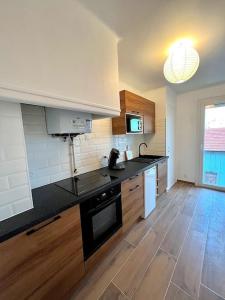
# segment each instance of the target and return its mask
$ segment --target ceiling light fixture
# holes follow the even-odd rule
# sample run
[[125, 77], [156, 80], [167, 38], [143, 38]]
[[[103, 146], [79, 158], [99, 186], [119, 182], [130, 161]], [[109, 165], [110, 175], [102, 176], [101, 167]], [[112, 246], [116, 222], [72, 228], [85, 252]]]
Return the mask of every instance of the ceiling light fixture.
[[172, 46], [169, 51], [169, 55], [164, 65], [164, 75], [167, 80], [172, 83], [182, 83], [190, 79], [196, 72], [199, 66], [199, 57], [198, 52], [194, 49], [191, 41], [187, 39], [184, 39], [177, 42], [173, 45]]

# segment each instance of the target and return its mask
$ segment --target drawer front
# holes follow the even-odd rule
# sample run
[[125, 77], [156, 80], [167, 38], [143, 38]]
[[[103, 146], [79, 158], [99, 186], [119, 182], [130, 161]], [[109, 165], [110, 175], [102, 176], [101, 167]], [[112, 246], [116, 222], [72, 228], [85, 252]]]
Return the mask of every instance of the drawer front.
[[143, 188], [143, 174], [141, 173], [136, 175], [132, 177], [131, 177], [123, 182], [122, 183], [121, 188], [122, 196], [125, 197], [129, 195], [130, 196], [132, 192], [136, 192], [134, 191], [139, 188]]
[[122, 201], [123, 223], [123, 232], [124, 232], [128, 231], [131, 227], [138, 219], [143, 213], [144, 205], [144, 193], [143, 174], [138, 174], [138, 175], [130, 178], [122, 183]]
[[[0, 299], [24, 299], [28, 297], [32, 294], [48, 281], [67, 266], [71, 261], [78, 266], [83, 265], [82, 270], [79, 270], [81, 278], [84, 272], [82, 241], [79, 205], [62, 213], [55, 218], [49, 220], [36, 226], [30, 230], [19, 235], [5, 242], [0, 245]], [[60, 295], [60, 284], [57, 289]]]
[[158, 176], [157, 174], [158, 188], [158, 196], [162, 195], [166, 190], [167, 186], [167, 161], [165, 160], [160, 162], [159, 161], [157, 168], [158, 172], [157, 170]]

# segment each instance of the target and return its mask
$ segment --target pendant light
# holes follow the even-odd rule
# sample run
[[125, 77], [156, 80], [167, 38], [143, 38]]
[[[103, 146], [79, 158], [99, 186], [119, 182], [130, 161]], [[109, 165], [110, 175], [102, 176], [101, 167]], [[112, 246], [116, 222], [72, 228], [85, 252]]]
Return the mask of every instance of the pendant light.
[[168, 58], [165, 62], [164, 67], [164, 75], [167, 80], [172, 83], [182, 83], [190, 79], [196, 72], [199, 66], [199, 57], [198, 52], [194, 49], [190, 40], [180, 40], [171, 47]]

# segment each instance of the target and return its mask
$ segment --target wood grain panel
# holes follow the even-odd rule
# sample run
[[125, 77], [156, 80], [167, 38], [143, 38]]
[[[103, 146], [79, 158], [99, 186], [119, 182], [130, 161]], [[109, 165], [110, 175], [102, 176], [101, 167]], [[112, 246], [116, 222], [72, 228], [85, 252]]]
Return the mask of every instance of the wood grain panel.
[[200, 287], [200, 291], [199, 300], [224, 300], [224, 298], [220, 297], [221, 296], [215, 294], [214, 292], [210, 290], [206, 287], [202, 285]]
[[85, 261], [85, 269], [87, 272], [93, 269], [96, 265], [100, 261], [106, 256], [108, 252], [112, 250], [112, 248], [116, 246], [118, 242], [122, 239], [123, 235], [122, 229], [120, 228], [117, 232], [106, 241], [100, 248]]
[[182, 245], [186, 235], [188, 228], [189, 225], [191, 221], [191, 217], [181, 214], [179, 214], [176, 219], [166, 236], [160, 248], [164, 250], [168, 253], [172, 255], [177, 258]]
[[150, 299], [163, 300], [165, 296], [175, 265], [175, 259], [171, 256], [161, 250], [159, 250], [156, 255], [146, 273], [145, 274], [140, 286], [135, 294], [134, 299], [139, 299], [141, 300], [146, 299]]
[[135, 192], [135, 188], [136, 186], [143, 187], [144, 184], [143, 175], [144, 174], [140, 173], [122, 182], [121, 186], [121, 190], [123, 197], [130, 196], [132, 191], [129, 190], [134, 190]]
[[125, 234], [137, 221], [141, 216], [143, 214], [144, 206], [144, 192], [143, 175], [142, 173], [125, 181], [121, 183], [122, 203], [123, 225], [122, 229]]
[[84, 268], [83, 261], [82, 263], [78, 265], [76, 259], [71, 259], [71, 261], [60, 270], [51, 277], [48, 281], [33, 292], [29, 297], [29, 299], [36, 300], [47, 300], [51, 299], [58, 300], [65, 300], [70, 299], [71, 295], [76, 288], [76, 283], [80, 280], [81, 276], [79, 275], [83, 273]]
[[157, 173], [158, 189], [157, 187], [158, 192], [158, 196], [162, 195], [166, 190], [167, 186], [167, 160], [162, 160], [164, 161], [160, 161], [157, 165]]
[[125, 300], [128, 298], [126, 297], [125, 297], [117, 287], [112, 283], [111, 283], [104, 292], [102, 296], [98, 299], [101, 300]]
[[134, 248], [129, 243], [125, 241], [121, 241], [118, 245], [111, 248], [110, 252], [100, 261], [98, 263], [82, 280], [79, 284], [79, 286], [76, 290], [71, 300], [80, 300], [78, 299], [85, 300], [90, 300], [97, 299], [101, 295], [104, 290], [109, 284], [114, 277], [120, 270], [122, 266], [133, 252]]
[[154, 133], [155, 131], [155, 103], [150, 102], [150, 103], [145, 102], [143, 105], [144, 107], [144, 114], [143, 112], [144, 117], [143, 118], [144, 126], [143, 130], [145, 134], [150, 133]]
[[168, 290], [166, 295], [165, 300], [195, 300], [192, 298], [187, 294], [179, 288], [173, 284], [171, 283]]
[[178, 261], [172, 281], [182, 289], [192, 296], [194, 298], [198, 297], [200, 281], [201, 277], [202, 259], [203, 259], [205, 242], [203, 234], [198, 232], [194, 231], [188, 237], [184, 244], [184, 247]]
[[167, 210], [156, 223], [150, 231], [138, 245], [135, 250], [121, 270], [118, 274], [114, 279], [113, 282], [121, 289], [123, 293], [129, 297], [132, 297], [138, 288], [148, 267], [150, 264], [152, 259], [156, 253], [159, 247], [161, 242], [165, 235], [167, 231], [169, 226], [174, 219], [177, 214], [177, 207], [173, 207]]
[[116, 117], [112, 119], [112, 130], [113, 134], [124, 134], [127, 132], [126, 125], [126, 113], [131, 114], [142, 115], [143, 117], [143, 132], [146, 133], [154, 133], [155, 131], [155, 103], [140, 96], [125, 90], [121, 91], [120, 92], [120, 102], [121, 112], [119, 117]]
[[[0, 245], [0, 296], [1, 300], [6, 299], [24, 299], [28, 297], [38, 289], [45, 285], [45, 294], [51, 293], [47, 288], [55, 285], [56, 280], [54, 276], [72, 262], [73, 266], [77, 266], [74, 271], [78, 273], [73, 275], [74, 282], [67, 283], [69, 287], [72, 283], [74, 285], [84, 273], [82, 241], [79, 205], [60, 214], [59, 219], [52, 219], [39, 225], [33, 229], [39, 229], [31, 234], [22, 233], [8, 240]], [[61, 296], [66, 292], [64, 285], [56, 285], [57, 290], [56, 294]], [[66, 272], [62, 271], [57, 278], [67, 276]], [[53, 284], [46, 284], [53, 277]]]
[[122, 114], [118, 117], [116, 117], [112, 118], [112, 133], [115, 135], [125, 134], [127, 133], [126, 116], [124, 112], [123, 114]]
[[160, 236], [155, 233], [154, 231], [150, 231], [146, 236], [140, 243], [136, 248], [125, 264], [117, 275], [113, 280], [113, 281], [122, 291], [126, 296], [132, 297], [139, 285], [142, 280], [143, 276], [156, 252], [160, 244], [161, 240]]
[[225, 245], [225, 197], [224, 193], [215, 192], [215, 196], [211, 219], [210, 220], [208, 236], [203, 266], [202, 283], [220, 295], [225, 299]]
[[201, 277], [202, 267], [208, 228], [209, 220], [211, 209], [212, 202], [206, 196], [205, 198], [204, 191], [200, 196], [196, 212], [193, 219], [187, 238], [185, 242], [177, 263], [173, 277], [172, 281], [182, 289], [194, 298], [198, 298]]
[[[140, 220], [132, 229], [128, 234], [126, 238], [127, 241], [134, 245], [138, 245], [138, 244], [144, 237], [153, 225], [159, 218], [168, 209], [169, 209], [170, 204], [172, 206], [174, 201], [178, 206], [183, 204], [183, 201], [180, 205], [180, 200], [178, 205], [177, 197], [178, 198], [183, 198], [185, 201], [184, 196], [186, 191], [185, 186], [183, 183], [178, 183], [166, 194], [161, 195], [158, 199], [157, 202], [156, 208], [154, 210], [147, 219], [143, 220]], [[191, 186], [188, 186], [187, 193], [191, 188]]]
[[197, 199], [196, 194], [197, 189], [192, 187], [186, 195], [185, 197], [185, 201], [183, 207], [181, 209], [181, 213], [190, 217], [192, 217], [194, 213], [195, 208], [197, 203]]

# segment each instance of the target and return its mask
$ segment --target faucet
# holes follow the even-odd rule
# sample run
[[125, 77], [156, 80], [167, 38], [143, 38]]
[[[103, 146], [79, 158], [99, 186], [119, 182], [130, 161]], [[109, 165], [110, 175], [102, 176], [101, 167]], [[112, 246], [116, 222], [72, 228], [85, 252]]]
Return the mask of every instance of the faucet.
[[146, 149], [148, 147], [146, 143], [142, 142], [144, 143], [139, 144], [139, 158], [141, 155], [140, 150], [142, 145], [145, 145]]

